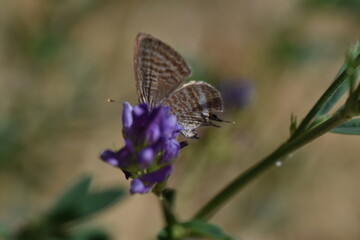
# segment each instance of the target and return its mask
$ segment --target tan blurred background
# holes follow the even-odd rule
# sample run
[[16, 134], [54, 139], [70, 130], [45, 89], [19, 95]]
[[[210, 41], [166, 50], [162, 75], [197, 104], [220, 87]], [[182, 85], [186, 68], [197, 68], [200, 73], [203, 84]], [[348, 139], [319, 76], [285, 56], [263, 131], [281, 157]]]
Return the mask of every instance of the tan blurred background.
[[[93, 188], [123, 185], [128, 189], [128, 184], [120, 171], [101, 162], [98, 157], [105, 148], [122, 146], [121, 127], [121, 101], [136, 102], [133, 66], [133, 50], [134, 38], [139, 31], [150, 33], [174, 47], [192, 66], [194, 72], [192, 80], [205, 80], [217, 85], [228, 79], [251, 79], [255, 91], [251, 103], [245, 107], [224, 106], [228, 109], [221, 117], [235, 121], [236, 125], [224, 124], [221, 129], [211, 128], [201, 130], [199, 141], [190, 141], [190, 146], [183, 149], [169, 184], [178, 190], [177, 211], [183, 219], [188, 218], [224, 185], [242, 171], [272, 151], [288, 137], [291, 112], [301, 119], [331, 82], [342, 64], [345, 51], [360, 38], [360, 0], [288, 0], [218, 1], [212, 0], [194, 1], [158, 0], [146, 1], [85, 0], [70, 1], [42, 0], [1, 0], [0, 6], [0, 221], [15, 227], [45, 211], [61, 192], [75, 179], [86, 173], [94, 175]], [[360, 162], [359, 137], [328, 134], [293, 154], [281, 167], [272, 169], [252, 183], [217, 214], [212, 220], [233, 235], [247, 240], [274, 239], [310, 240], [360, 239]], [[119, 204], [98, 216], [94, 216], [89, 224], [106, 227], [117, 239], [154, 239], [162, 224], [161, 214], [157, 200], [151, 195], [127, 197]], [[108, 104], [106, 98], [117, 99], [118, 103]]]

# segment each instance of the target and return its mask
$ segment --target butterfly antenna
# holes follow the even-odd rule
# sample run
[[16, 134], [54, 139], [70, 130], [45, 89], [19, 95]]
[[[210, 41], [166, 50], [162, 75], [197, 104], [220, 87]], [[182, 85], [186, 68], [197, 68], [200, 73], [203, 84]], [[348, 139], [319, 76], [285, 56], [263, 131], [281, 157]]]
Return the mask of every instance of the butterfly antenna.
[[208, 126], [220, 128], [221, 126], [218, 125], [211, 122], [208, 122], [206, 126]]
[[223, 120], [219, 118], [218, 118], [216, 114], [210, 114], [209, 117], [209, 119], [220, 122], [223, 122], [235, 124], [235, 122], [231, 121]]

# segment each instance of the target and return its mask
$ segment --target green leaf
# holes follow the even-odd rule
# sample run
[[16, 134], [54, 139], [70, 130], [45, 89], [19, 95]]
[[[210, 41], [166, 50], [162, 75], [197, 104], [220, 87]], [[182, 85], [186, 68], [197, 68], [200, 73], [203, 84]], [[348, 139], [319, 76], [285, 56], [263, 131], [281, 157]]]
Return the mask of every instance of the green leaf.
[[84, 230], [73, 233], [71, 233], [71, 237], [67, 240], [110, 240], [111, 238], [108, 233], [101, 229], [87, 229], [89, 230]]
[[165, 230], [167, 229], [164, 229], [162, 230], [158, 233], [157, 238], [159, 240], [164, 240], [169, 239], [169, 236], [167, 231]]
[[0, 223], [0, 239], [5, 239], [10, 240], [15, 238], [13, 236], [12, 233], [8, 227], [9, 226], [4, 225]]
[[72, 221], [87, 217], [109, 206], [117, 201], [124, 196], [124, 191], [119, 188], [109, 189], [98, 192], [93, 193], [89, 193], [89, 188], [91, 180], [91, 176], [86, 176], [81, 179], [68, 190], [64, 194], [57, 203], [49, 212], [46, 218], [46, 221], [56, 225], [57, 224], [63, 224]]
[[309, 126], [309, 128], [313, 128], [321, 124], [329, 119], [331, 117], [328, 115], [324, 115], [320, 116], [313, 121]]
[[87, 195], [83, 202], [79, 205], [78, 206], [78, 218], [86, 217], [102, 210], [108, 207], [113, 204], [119, 200], [125, 195], [123, 189], [117, 188], [113, 188], [115, 189], [108, 189], [100, 192], [94, 193]]
[[199, 220], [193, 220], [182, 224], [183, 227], [189, 232], [187, 236], [196, 236], [205, 237], [216, 240], [232, 240], [236, 239], [228, 235], [219, 227], [215, 225]]
[[75, 202], [79, 202], [80, 201], [86, 196], [90, 186], [91, 181], [91, 177], [89, 176], [84, 176], [76, 182], [73, 186], [69, 188], [59, 200], [58, 202], [58, 206], [72, 204]]
[[289, 129], [290, 131], [290, 135], [292, 135], [295, 131], [297, 127], [297, 118], [292, 112], [291, 114], [290, 125]]
[[338, 11], [341, 10], [348, 10], [353, 12], [357, 14], [360, 9], [360, 2], [357, 0], [306, 0], [308, 1], [304, 1], [306, 7], [307, 6], [317, 8], [333, 8], [333, 9]]
[[354, 118], [340, 125], [332, 130], [331, 132], [335, 133], [351, 135], [360, 135], [360, 118]]
[[310, 124], [317, 118], [328, 113], [332, 108], [340, 99], [349, 88], [354, 79], [356, 79], [359, 71], [360, 59], [360, 44], [358, 43], [353, 46], [348, 53], [344, 64], [337, 75], [334, 81], [319, 99], [300, 124], [292, 136], [291, 139], [295, 138], [305, 130], [309, 127]]
[[88, 176], [83, 177], [65, 192], [61, 198], [60, 198], [52, 209], [50, 209], [47, 219], [56, 223], [61, 223], [65, 222], [70, 221], [78, 217], [76, 212], [77, 207], [81, 205], [84, 201], [90, 185], [92, 177]]
[[[338, 84], [337, 88], [335, 88], [333, 92], [330, 92], [328, 97], [327, 99], [321, 107], [319, 111], [317, 112], [316, 117], [324, 115], [328, 113], [332, 108], [341, 98], [348, 90], [350, 85], [348, 81], [340, 81]], [[346, 72], [345, 74], [346, 66], [345, 64], [341, 69], [336, 78], [337, 80], [339, 76], [344, 76], [345, 79], [346, 77]]]

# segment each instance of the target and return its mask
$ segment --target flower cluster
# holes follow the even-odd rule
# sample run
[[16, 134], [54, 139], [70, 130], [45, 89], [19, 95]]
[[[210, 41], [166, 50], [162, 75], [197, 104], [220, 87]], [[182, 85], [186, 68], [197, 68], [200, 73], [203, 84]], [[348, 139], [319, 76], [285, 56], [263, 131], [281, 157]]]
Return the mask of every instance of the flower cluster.
[[139, 193], [147, 193], [157, 184], [164, 182], [168, 178], [172, 171], [172, 164], [175, 158], [178, 156], [181, 145], [176, 139], [182, 128], [177, 122], [176, 117], [170, 113], [169, 107], [159, 106], [152, 109], [145, 102], [133, 107], [129, 103], [125, 102], [123, 106], [122, 120], [123, 122], [123, 134], [125, 141], [125, 146], [117, 151], [106, 150], [100, 155], [101, 159], [113, 166], [120, 168], [124, 173], [127, 179], [130, 178], [132, 179], [130, 191], [132, 194]]

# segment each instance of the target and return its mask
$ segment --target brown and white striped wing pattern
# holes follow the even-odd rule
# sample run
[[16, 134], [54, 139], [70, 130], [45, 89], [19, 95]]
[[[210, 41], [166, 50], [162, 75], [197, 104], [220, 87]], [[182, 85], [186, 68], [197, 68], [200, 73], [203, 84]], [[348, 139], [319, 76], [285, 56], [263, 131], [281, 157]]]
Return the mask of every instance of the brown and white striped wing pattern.
[[199, 82], [191, 81], [170, 95], [164, 102], [164, 104], [170, 106], [173, 114], [177, 116], [178, 121], [184, 128], [181, 132], [185, 137], [192, 138], [198, 138], [197, 134], [195, 130], [197, 127], [204, 126], [218, 126], [210, 122], [210, 120], [221, 121], [214, 113], [223, 111], [223, 102], [219, 91], [206, 82]]
[[148, 34], [143, 33], [139, 33], [136, 38], [134, 59], [135, 65], [136, 82], [139, 102], [145, 102], [149, 104], [153, 107], [161, 103], [185, 81], [191, 74], [191, 70], [182, 57], [172, 48], [158, 39]]

